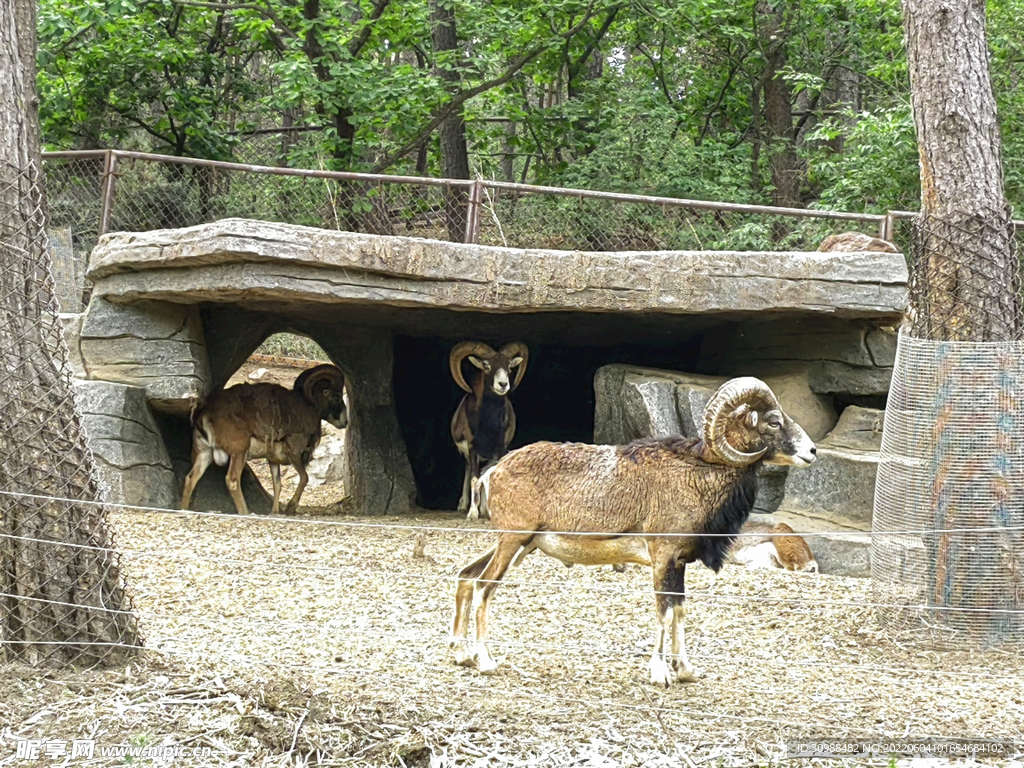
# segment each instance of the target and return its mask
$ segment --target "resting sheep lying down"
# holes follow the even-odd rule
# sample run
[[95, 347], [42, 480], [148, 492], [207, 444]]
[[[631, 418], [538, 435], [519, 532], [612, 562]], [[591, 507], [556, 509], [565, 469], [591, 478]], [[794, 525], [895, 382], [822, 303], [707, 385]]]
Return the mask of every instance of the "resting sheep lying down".
[[[699, 560], [717, 572], [755, 502], [757, 467], [763, 463], [806, 467], [815, 460], [816, 448], [803, 429], [784, 413], [772, 391], [758, 378], [738, 378], [725, 383], [705, 407], [700, 439], [672, 438], [643, 440], [624, 446], [536, 443], [509, 453], [483, 475], [480, 482], [481, 499], [499, 533], [495, 547], [463, 568], [457, 579], [452, 639], [456, 662], [489, 671], [497, 667], [487, 647], [489, 606], [493, 593], [509, 568], [536, 548], [566, 563], [593, 565], [629, 562], [652, 566], [659, 629], [650, 663], [650, 681], [667, 687], [674, 681], [695, 681], [700, 676], [687, 659], [682, 624], [686, 565]], [[470, 606], [476, 606], [475, 635], [469, 638]]]
[[781, 569], [792, 571], [818, 573], [818, 565], [807, 542], [785, 523], [779, 523], [770, 530], [771, 538], [748, 546], [736, 546], [729, 559], [752, 568]]

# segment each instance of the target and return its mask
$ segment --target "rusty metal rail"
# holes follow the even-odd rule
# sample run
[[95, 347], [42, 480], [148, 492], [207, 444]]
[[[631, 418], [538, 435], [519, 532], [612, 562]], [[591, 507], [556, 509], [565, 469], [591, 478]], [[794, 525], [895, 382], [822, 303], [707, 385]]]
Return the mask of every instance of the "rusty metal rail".
[[285, 177], [359, 182], [373, 184], [410, 185], [429, 188], [466, 189], [468, 210], [465, 242], [478, 242], [481, 217], [480, 209], [484, 202], [484, 190], [522, 195], [532, 195], [656, 206], [665, 210], [674, 209], [854, 222], [873, 225], [881, 237], [891, 236], [893, 220], [913, 217], [913, 213], [896, 211], [885, 214], [855, 213], [720, 202], [598, 191], [480, 180], [465, 180], [290, 168], [181, 157], [121, 150], [46, 151], [43, 159], [73, 161], [103, 158], [102, 202], [99, 235], [110, 230], [120, 163], [129, 160]]

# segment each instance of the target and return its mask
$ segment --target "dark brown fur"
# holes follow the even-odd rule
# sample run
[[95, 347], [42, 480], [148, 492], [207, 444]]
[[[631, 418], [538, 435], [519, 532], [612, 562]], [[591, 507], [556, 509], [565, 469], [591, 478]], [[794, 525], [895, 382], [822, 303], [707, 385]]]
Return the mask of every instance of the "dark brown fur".
[[[518, 385], [521, 377], [512, 373], [510, 355], [501, 350], [483, 361], [487, 369], [473, 368], [473, 374], [467, 383], [470, 389], [460, 402], [452, 419], [451, 433], [456, 446], [466, 460], [463, 488], [458, 511], [474, 514], [478, 508], [471, 503], [473, 488], [479, 477], [482, 466], [505, 455], [516, 431], [516, 416], [509, 395]], [[507, 393], [499, 394], [494, 391], [495, 376], [500, 370], [510, 383]]]

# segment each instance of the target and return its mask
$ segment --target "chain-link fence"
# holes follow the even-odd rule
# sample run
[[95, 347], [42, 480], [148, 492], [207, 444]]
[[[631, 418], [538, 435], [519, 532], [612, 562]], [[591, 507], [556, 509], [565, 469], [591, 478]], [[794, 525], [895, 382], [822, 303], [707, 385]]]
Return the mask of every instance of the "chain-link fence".
[[911, 300], [907, 326], [901, 334], [886, 411], [873, 517], [872, 575], [883, 624], [909, 638], [921, 638], [933, 644], [961, 647], [1007, 643], [1024, 644], [1024, 351], [1019, 272], [1012, 224], [1004, 211], [995, 216], [976, 213], [957, 218], [915, 220], [913, 227]]
[[[62, 274], [79, 275], [100, 233], [111, 231], [140, 231], [191, 226], [227, 217], [239, 217], [377, 234], [400, 235], [526, 248], [602, 251], [670, 249], [689, 250], [814, 250], [828, 234], [852, 228], [883, 236], [892, 228], [892, 216], [788, 209], [502, 183], [344, 173], [196, 160], [109, 150], [105, 151], [47, 153], [46, 166], [54, 240], [71, 245], [59, 252], [72, 263], [59, 269]], [[60, 292], [61, 307], [80, 305], [81, 297], [71, 286]], [[270, 157], [283, 139], [273, 136], [263, 162], [283, 161], [284, 155]]]
[[59, 320], [36, 169], [21, 169], [3, 163], [0, 168], [0, 436], [0, 601], [0, 659], [18, 659], [32, 664], [85, 666], [118, 662], [139, 645], [139, 636], [110, 535], [93, 472], [93, 462], [73, 399], [71, 370]]

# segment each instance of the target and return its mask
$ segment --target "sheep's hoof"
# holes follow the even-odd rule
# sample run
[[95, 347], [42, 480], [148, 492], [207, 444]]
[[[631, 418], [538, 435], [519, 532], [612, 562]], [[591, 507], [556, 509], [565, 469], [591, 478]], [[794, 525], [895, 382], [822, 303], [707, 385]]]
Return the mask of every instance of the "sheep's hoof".
[[703, 673], [696, 669], [687, 665], [684, 667], [677, 667], [675, 675], [675, 679], [677, 682], [688, 683], [693, 683], [697, 682], [703, 677]]
[[479, 510], [475, 508], [471, 508], [468, 512], [467, 519], [475, 521], [479, 519], [480, 515], [479, 514]]
[[675, 679], [675, 675], [669, 664], [659, 655], [654, 655], [650, 661], [650, 679], [652, 684], [668, 688]]
[[450, 644], [454, 652], [456, 665], [467, 667], [473, 667], [477, 665], [476, 656], [469, 651], [465, 642], [452, 641]]
[[477, 666], [481, 674], [489, 675], [494, 673], [498, 666], [498, 664], [491, 656], [485, 644], [479, 644], [473, 655]]

